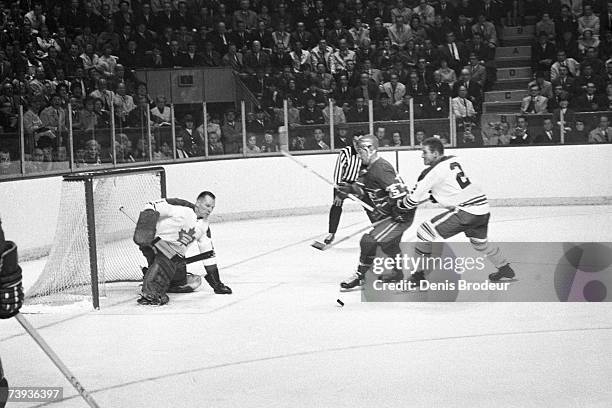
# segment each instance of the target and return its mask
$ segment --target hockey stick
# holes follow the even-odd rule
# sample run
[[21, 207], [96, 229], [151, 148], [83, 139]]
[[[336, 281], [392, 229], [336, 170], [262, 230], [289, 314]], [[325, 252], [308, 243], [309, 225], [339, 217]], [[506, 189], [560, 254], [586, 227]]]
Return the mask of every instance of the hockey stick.
[[[310, 172], [328, 184], [334, 187], [334, 188], [338, 188], [338, 185], [314, 170], [307, 165], [296, 158], [288, 152], [282, 149], [280, 150], [283, 155]], [[357, 197], [352, 194], [347, 194], [347, 197], [354, 201], [358, 203], [365, 209], [369, 211], [374, 211], [374, 208], [369, 205], [361, 200]]]
[[356, 235], [361, 233], [369, 229], [373, 228], [377, 226], [383, 222], [388, 220], [391, 218], [387, 217], [360, 229], [344, 237], [329, 244], [325, 244], [318, 241], [313, 242], [312, 247], [319, 250], [324, 251], [335, 246], [340, 243], [352, 238]]
[[125, 207], [124, 206], [120, 206], [122, 207], [119, 207], [119, 211], [121, 212], [129, 219], [135, 224], [137, 224], [137, 222], [125, 211]]
[[[189, 257], [173, 257], [171, 260], [178, 264], [188, 264], [209, 258], [210, 254], [207, 252], [202, 253]], [[119, 211], [121, 212], [130, 220], [135, 224], [137, 224], [135, 220], [126, 212], [124, 206], [120, 206]], [[152, 243], [154, 247], [154, 245], [155, 241]]]
[[78, 380], [61, 360], [27, 319], [21, 314], [17, 314], [15, 317], [28, 334], [30, 335], [39, 346], [77, 391], [90, 407], [95, 408], [99, 408], [99, 406], [93, 398], [84, 388]]

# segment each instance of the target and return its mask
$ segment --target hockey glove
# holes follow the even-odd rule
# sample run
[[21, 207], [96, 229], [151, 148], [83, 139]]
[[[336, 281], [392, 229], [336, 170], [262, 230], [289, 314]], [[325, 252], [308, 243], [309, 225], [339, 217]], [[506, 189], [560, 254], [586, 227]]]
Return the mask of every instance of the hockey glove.
[[415, 214], [416, 208], [407, 208], [397, 205], [402, 201], [398, 199], [396, 204], [392, 206], [392, 210], [391, 215], [394, 221], [401, 223], [412, 223]]
[[386, 189], [386, 190], [389, 196], [389, 198], [396, 200], [397, 199], [405, 196], [410, 192], [408, 187], [405, 184], [401, 183], [396, 183], [389, 185]]
[[24, 298], [22, 283], [22, 271], [18, 264], [17, 251], [17, 247], [12, 241], [6, 241], [4, 248], [0, 248], [0, 318], [4, 319], [12, 317], [18, 313], [23, 304]]
[[390, 215], [386, 212], [379, 206], [380, 207], [376, 207], [370, 214], [370, 218], [374, 221], [378, 221], [384, 218], [389, 216]]
[[364, 193], [361, 187], [356, 183], [350, 183], [340, 182], [336, 187], [336, 195], [342, 199], [346, 199], [351, 194], [357, 197], [361, 197]]

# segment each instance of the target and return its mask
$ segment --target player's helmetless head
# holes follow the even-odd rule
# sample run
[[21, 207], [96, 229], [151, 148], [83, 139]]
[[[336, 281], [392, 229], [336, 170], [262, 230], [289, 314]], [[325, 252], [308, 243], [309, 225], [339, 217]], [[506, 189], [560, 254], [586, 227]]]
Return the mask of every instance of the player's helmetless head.
[[425, 139], [422, 143], [422, 157], [425, 165], [433, 165], [439, 158], [443, 156], [444, 152], [444, 147], [441, 141], [436, 138], [432, 137]]
[[207, 219], [214, 209], [216, 202], [216, 198], [214, 194], [208, 191], [203, 191], [198, 197], [196, 201], [194, 210], [198, 218]]
[[357, 150], [360, 157], [363, 163], [367, 165], [373, 162], [377, 157], [377, 151], [379, 146], [379, 142], [376, 136], [372, 135], [365, 135], [361, 136], [357, 142]]

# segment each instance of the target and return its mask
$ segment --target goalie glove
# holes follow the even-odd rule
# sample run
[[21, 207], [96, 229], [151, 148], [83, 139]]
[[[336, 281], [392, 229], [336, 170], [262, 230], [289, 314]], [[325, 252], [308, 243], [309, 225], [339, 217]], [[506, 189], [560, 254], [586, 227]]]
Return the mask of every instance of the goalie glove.
[[0, 319], [6, 319], [15, 316], [19, 311], [23, 304], [24, 298], [22, 283], [22, 271], [18, 264], [17, 251], [17, 247], [12, 241], [6, 241], [2, 248], [0, 248]]

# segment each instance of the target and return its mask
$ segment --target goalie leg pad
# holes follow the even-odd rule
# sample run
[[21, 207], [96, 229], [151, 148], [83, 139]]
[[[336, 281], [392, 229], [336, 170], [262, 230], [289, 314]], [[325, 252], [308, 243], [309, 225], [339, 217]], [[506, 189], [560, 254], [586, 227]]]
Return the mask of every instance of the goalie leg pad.
[[18, 255], [17, 248], [16, 244], [11, 241], [5, 241], [3, 247], [0, 247], [0, 277], [7, 275], [11, 275], [18, 271]]
[[139, 248], [146, 259], [147, 261], [147, 266], [151, 266], [153, 264], [155, 257], [155, 252], [152, 246], [140, 246]]
[[172, 286], [181, 285], [185, 283], [187, 279], [187, 269], [185, 264], [180, 264], [176, 266], [176, 270], [170, 284]]
[[202, 281], [200, 276], [188, 273], [187, 273], [184, 280], [181, 282], [175, 282], [173, 281], [168, 289], [168, 293], [189, 293], [194, 291], [200, 286]]
[[24, 298], [24, 294], [22, 286], [22, 274], [21, 269], [18, 264], [17, 247], [12, 241], [5, 241], [3, 252], [0, 253], [0, 319], [4, 319], [12, 317], [16, 315], [23, 304]]
[[8, 384], [7, 380], [3, 377], [2, 372], [1, 363], [0, 366], [0, 408], [4, 408], [8, 399]]
[[159, 301], [161, 305], [163, 301], [167, 296], [166, 294], [172, 278], [175, 274], [176, 270], [176, 264], [161, 254], [156, 255], [154, 263], [149, 268], [143, 280], [142, 292], [142, 296], [148, 300], [153, 301]]
[[147, 246], [151, 244], [155, 238], [156, 232], [156, 225], [158, 221], [160, 216], [159, 212], [151, 209], [148, 209], [141, 212], [138, 219], [134, 233], [133, 239], [136, 244], [140, 246]]

